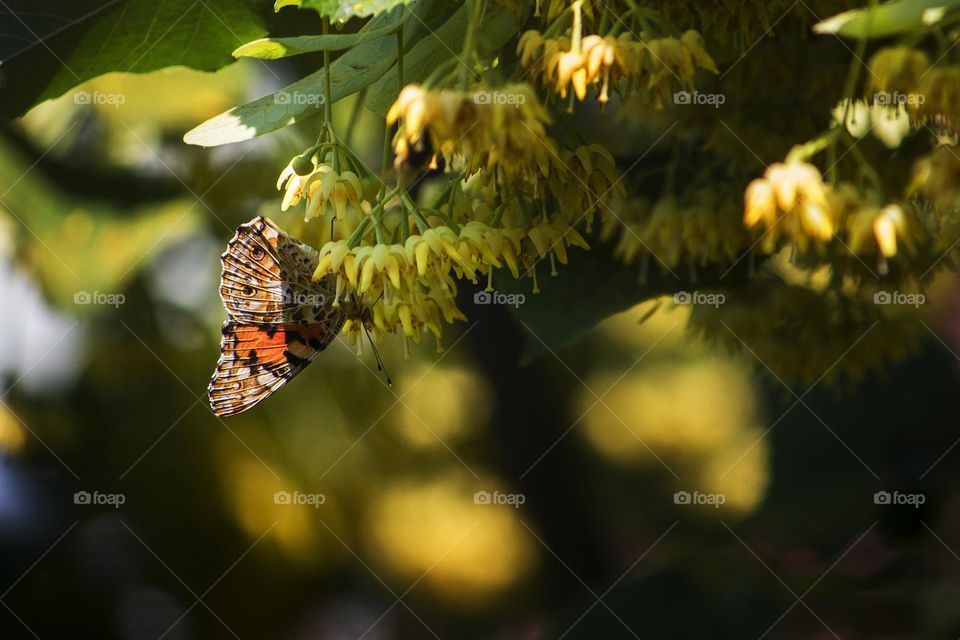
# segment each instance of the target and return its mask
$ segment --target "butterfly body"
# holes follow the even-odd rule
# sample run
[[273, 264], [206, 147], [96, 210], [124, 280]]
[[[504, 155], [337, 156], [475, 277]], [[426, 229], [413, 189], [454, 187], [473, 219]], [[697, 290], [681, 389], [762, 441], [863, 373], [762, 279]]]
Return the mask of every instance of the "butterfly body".
[[317, 266], [318, 256], [314, 249], [289, 236], [268, 219], [260, 216], [240, 226], [221, 258], [223, 270], [220, 294], [228, 316], [221, 329], [221, 354], [208, 389], [212, 410], [219, 416], [229, 416], [245, 411], [273, 393], [295, 376], [335, 338], [348, 317], [358, 312], [357, 305], [348, 301], [334, 306], [335, 280], [330, 276], [314, 282], [311, 277]]

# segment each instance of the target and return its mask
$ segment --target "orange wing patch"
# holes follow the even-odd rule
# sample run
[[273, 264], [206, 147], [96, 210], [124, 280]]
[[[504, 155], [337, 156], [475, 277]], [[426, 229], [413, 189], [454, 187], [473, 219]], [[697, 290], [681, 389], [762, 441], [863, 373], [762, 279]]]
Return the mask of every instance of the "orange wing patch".
[[212, 408], [218, 416], [234, 415], [250, 408], [277, 390], [302, 371], [318, 352], [326, 348], [334, 335], [320, 324], [274, 325], [239, 325], [229, 320], [222, 326], [221, 355], [208, 390]]

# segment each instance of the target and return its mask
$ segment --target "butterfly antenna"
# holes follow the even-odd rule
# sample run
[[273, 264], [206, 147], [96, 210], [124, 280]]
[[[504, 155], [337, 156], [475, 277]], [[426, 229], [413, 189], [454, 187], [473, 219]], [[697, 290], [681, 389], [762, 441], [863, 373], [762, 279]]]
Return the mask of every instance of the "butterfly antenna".
[[386, 372], [382, 358], [376, 345], [370, 335], [365, 326], [361, 324], [363, 331], [374, 354], [378, 370], [383, 373], [388, 387], [392, 387], [392, 381], [390, 377]]

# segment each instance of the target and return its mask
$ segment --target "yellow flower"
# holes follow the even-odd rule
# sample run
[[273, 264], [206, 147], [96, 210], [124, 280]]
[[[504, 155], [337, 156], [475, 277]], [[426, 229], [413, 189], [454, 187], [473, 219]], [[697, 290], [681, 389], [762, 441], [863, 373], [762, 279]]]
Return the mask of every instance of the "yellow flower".
[[576, 246], [586, 250], [591, 249], [586, 241], [562, 216], [554, 215], [549, 221], [545, 220], [533, 226], [527, 233], [527, 237], [534, 251], [527, 253], [530, 263], [534, 264], [537, 259], [543, 259], [549, 255], [551, 263], [551, 275], [557, 275], [554, 258], [562, 264], [567, 264], [568, 260], [566, 248]]
[[330, 166], [323, 164], [304, 181], [303, 190], [308, 201], [305, 214], [305, 220], [325, 216], [328, 210], [332, 207], [335, 219], [343, 219], [346, 214], [346, 207], [348, 203], [360, 210], [363, 191], [359, 177], [353, 172], [348, 170], [337, 174]]
[[744, 224], [749, 228], [762, 224], [768, 231], [764, 247], [771, 251], [777, 238], [783, 236], [789, 237], [802, 248], [806, 247], [810, 238], [824, 243], [832, 239], [836, 226], [837, 212], [828, 199], [829, 190], [822, 180], [822, 176], [814, 166], [802, 162], [774, 163], [767, 168], [763, 178], [752, 181], [745, 192]]
[[[600, 103], [608, 103], [610, 89], [619, 87], [621, 79], [627, 79], [627, 91], [639, 89], [650, 93], [659, 107], [663, 97], [673, 86], [691, 86], [698, 67], [718, 74], [715, 62], [706, 50], [702, 36], [697, 31], [688, 31], [679, 38], [663, 38], [646, 41], [634, 39], [629, 32], [616, 37], [591, 34], [583, 37], [578, 46], [572, 37], [544, 38], [539, 32], [531, 31], [521, 37], [517, 50], [522, 66], [528, 67], [544, 86], [550, 87], [561, 99], [565, 99], [571, 89], [578, 100], [585, 100], [588, 87], [594, 86]], [[536, 57], [542, 47], [543, 55]]]
[[545, 125], [549, 120], [546, 110], [539, 104], [531, 87], [525, 84], [515, 84], [496, 89], [471, 92], [448, 90], [428, 90], [416, 85], [407, 85], [387, 114], [388, 123], [402, 123], [393, 145], [399, 164], [406, 164], [411, 154], [428, 148], [446, 159], [448, 165], [472, 174], [482, 169], [501, 169], [512, 174], [532, 174], [547, 163], [554, 148], [546, 133]]

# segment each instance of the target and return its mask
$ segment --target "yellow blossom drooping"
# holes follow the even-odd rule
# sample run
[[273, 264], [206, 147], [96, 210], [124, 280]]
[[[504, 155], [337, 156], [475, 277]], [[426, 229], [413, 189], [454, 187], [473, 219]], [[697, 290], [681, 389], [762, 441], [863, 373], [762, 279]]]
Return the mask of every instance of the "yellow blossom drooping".
[[598, 210], [602, 213], [606, 211], [608, 203], [614, 195], [625, 196], [626, 190], [621, 176], [617, 170], [615, 160], [608, 150], [599, 144], [591, 144], [563, 151], [553, 159], [553, 167], [548, 176], [549, 189], [559, 205], [560, 212], [571, 224], [584, 220], [589, 231], [595, 214]]
[[625, 264], [641, 263], [641, 281], [646, 277], [650, 263], [671, 270], [686, 266], [693, 280], [696, 276], [696, 267], [715, 263], [733, 262], [744, 246], [749, 246], [747, 234], [741, 221], [740, 207], [735, 194], [721, 192], [701, 186], [682, 198], [672, 195], [665, 196], [655, 203], [642, 199], [620, 200], [614, 203], [614, 214], [604, 220], [600, 236], [605, 241], [617, 237], [612, 255]]
[[528, 84], [505, 85], [497, 90], [486, 90], [471, 92], [451, 90], [430, 90], [417, 85], [407, 85], [387, 113], [387, 124], [402, 123], [394, 143], [394, 150], [400, 163], [406, 163], [411, 153], [428, 148], [446, 159], [450, 166], [463, 168], [469, 175], [483, 169], [500, 169], [510, 173], [530, 173], [548, 165], [550, 157], [556, 153], [546, 133], [545, 125], [550, 119]]
[[[556, 264], [557, 260], [564, 265], [568, 263], [567, 248], [573, 246], [589, 250], [589, 244], [562, 216], [556, 215], [549, 219], [542, 221], [530, 229], [527, 234], [527, 240], [534, 249], [536, 258], [541, 259], [549, 257], [551, 268], [550, 275], [557, 275]], [[540, 292], [536, 278], [535, 263], [528, 260], [531, 274], [534, 279], [534, 293]], [[534, 253], [529, 251], [528, 255]]]
[[898, 205], [889, 205], [882, 210], [874, 222], [873, 229], [881, 253], [888, 258], [895, 256], [897, 252], [897, 238], [898, 234], [902, 235], [905, 227], [905, 217], [903, 209]]
[[[882, 260], [893, 258], [905, 248], [911, 254], [916, 244], [917, 234], [916, 225], [907, 209], [898, 204], [891, 204], [881, 208], [874, 206], [862, 206], [848, 215], [846, 224], [849, 249], [860, 255], [865, 255], [878, 252]], [[885, 262], [881, 261], [879, 270], [885, 273], [887, 269]]]
[[779, 236], [786, 236], [802, 248], [806, 248], [810, 240], [826, 242], [832, 238], [836, 227], [834, 219], [835, 215], [828, 198], [828, 188], [824, 185], [820, 172], [812, 165], [801, 162], [773, 163], [766, 171], [763, 178], [756, 179], [748, 185], [745, 195], [744, 223], [749, 229], [761, 224], [767, 229], [766, 246], [770, 250]]
[[539, 31], [531, 30], [521, 36], [517, 50], [522, 65], [529, 68], [533, 76], [538, 77], [543, 85], [553, 90], [561, 99], [565, 99], [571, 91], [578, 100], [585, 100], [588, 87], [594, 86], [599, 103], [606, 104], [609, 100], [611, 91], [622, 86], [622, 80], [626, 80], [626, 93], [636, 90], [650, 93], [656, 106], [662, 106], [665, 97], [678, 88], [690, 88], [698, 68], [718, 73], [716, 65], [706, 49], [702, 36], [696, 31], [689, 30], [679, 38], [660, 38], [647, 41], [637, 40], [629, 32], [614, 36], [587, 35], [581, 40], [575, 37], [545, 38]]
[[335, 218], [341, 219], [345, 216], [348, 203], [360, 210], [363, 191], [359, 177], [352, 171], [346, 170], [338, 173], [327, 162], [317, 163], [309, 160], [310, 171], [303, 174], [299, 173], [295, 165], [303, 160], [302, 156], [297, 156], [282, 172], [277, 183], [277, 189], [285, 191], [281, 206], [282, 212], [296, 205], [306, 197], [307, 203], [304, 219], [308, 221], [313, 218], [325, 216], [328, 210], [333, 210]]
[[331, 208], [334, 212], [334, 218], [342, 219], [345, 215], [347, 203], [358, 209], [361, 208], [361, 200], [363, 196], [363, 189], [359, 178], [354, 172], [346, 170], [338, 174], [329, 165], [321, 165], [318, 170], [309, 176], [304, 182], [303, 191], [308, 202], [306, 207], [305, 220], [309, 220], [316, 217], [324, 217]]

